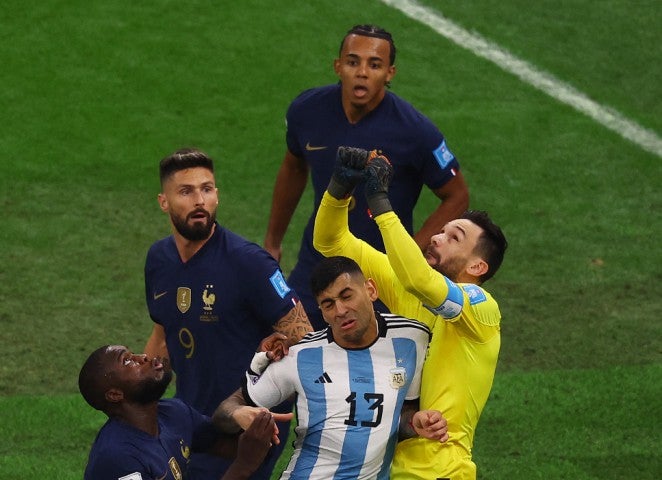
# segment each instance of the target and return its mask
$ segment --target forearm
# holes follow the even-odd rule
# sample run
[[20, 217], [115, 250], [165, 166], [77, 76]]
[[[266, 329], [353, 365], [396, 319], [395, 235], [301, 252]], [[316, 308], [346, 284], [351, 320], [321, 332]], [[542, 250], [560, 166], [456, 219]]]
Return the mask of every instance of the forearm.
[[169, 358], [165, 337], [165, 333], [163, 328], [160, 324], [154, 323], [152, 332], [144, 348], [144, 352], [149, 357]]
[[469, 206], [469, 192], [461, 171], [458, 171], [455, 177], [433, 192], [442, 201], [439, 205], [425, 221], [418, 232], [415, 233], [414, 238], [422, 251], [426, 249], [432, 236], [438, 234], [445, 225], [450, 221], [460, 217], [466, 210]]
[[417, 244], [405, 229], [394, 212], [388, 212], [375, 218], [384, 241], [388, 259], [397, 277], [407, 291], [414, 295], [425, 304], [435, 306], [442, 302], [446, 297], [448, 288], [442, 275], [430, 267]]
[[247, 404], [240, 389], [239, 389], [219, 404], [212, 416], [212, 421], [217, 428], [222, 431], [228, 433], [235, 433], [240, 432], [241, 428], [232, 415], [235, 410]]
[[306, 187], [308, 175], [308, 171], [305, 162], [301, 161], [288, 152], [284, 161], [279, 170], [274, 186], [271, 209], [267, 230], [265, 237], [265, 247], [280, 247], [294, 212]]
[[348, 244], [353, 241], [359, 241], [349, 233], [348, 222], [348, 207], [350, 200], [346, 199], [339, 200], [333, 197], [327, 192], [325, 192], [316, 216], [313, 237], [313, 247], [326, 257], [338, 255], [344, 255], [348, 248]]
[[417, 434], [413, 427], [412, 422], [413, 415], [418, 407], [417, 403], [404, 402], [401, 412], [400, 417], [398, 432], [398, 442], [409, 438], [417, 437]]

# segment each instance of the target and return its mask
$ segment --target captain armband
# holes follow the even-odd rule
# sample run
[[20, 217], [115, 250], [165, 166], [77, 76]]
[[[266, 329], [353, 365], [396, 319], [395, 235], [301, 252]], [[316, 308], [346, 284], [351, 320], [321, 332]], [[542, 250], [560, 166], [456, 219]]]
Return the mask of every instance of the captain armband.
[[425, 307], [433, 313], [440, 316], [445, 319], [452, 319], [456, 317], [461, 313], [464, 303], [464, 297], [462, 289], [456, 284], [444, 277], [448, 291], [447, 295], [443, 302], [438, 307], [433, 307], [424, 304]]

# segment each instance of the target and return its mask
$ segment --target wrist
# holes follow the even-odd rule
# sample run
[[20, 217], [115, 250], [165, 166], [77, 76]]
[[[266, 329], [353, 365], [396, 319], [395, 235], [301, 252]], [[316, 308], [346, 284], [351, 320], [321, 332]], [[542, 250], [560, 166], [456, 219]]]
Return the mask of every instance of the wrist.
[[345, 183], [339, 181], [333, 176], [332, 176], [327, 189], [330, 195], [339, 200], [348, 198], [350, 195], [353, 188]]
[[386, 192], [378, 192], [366, 197], [367, 203], [371, 214], [373, 218], [382, 214], [393, 210], [390, 201]]

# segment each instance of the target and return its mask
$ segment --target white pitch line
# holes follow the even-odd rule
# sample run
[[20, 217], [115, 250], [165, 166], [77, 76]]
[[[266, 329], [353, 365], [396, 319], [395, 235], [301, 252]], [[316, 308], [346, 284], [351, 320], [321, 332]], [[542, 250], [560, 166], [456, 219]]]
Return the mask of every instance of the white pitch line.
[[630, 120], [615, 110], [600, 105], [581, 92], [550, 74], [538, 69], [477, 34], [469, 32], [437, 12], [410, 0], [379, 0], [383, 3], [399, 10], [411, 18], [430, 27], [436, 32], [449, 40], [481, 57], [491, 61], [504, 70], [515, 75], [525, 82], [564, 103], [585, 114], [599, 123], [649, 152], [662, 158], [662, 140], [654, 131], [645, 128]]

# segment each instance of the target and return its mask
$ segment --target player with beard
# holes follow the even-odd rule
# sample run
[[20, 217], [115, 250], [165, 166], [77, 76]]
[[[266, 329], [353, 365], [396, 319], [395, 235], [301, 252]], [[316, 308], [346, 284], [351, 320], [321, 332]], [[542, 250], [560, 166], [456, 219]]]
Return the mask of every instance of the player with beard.
[[[312, 329], [295, 292], [288, 286], [276, 261], [263, 249], [221, 226], [216, 220], [218, 196], [212, 159], [198, 149], [181, 149], [160, 161], [161, 193], [157, 196], [160, 207], [170, 218], [173, 234], [153, 244], [148, 252], [145, 267], [145, 285], [148, 309], [155, 326], [144, 350], [150, 356], [168, 357], [176, 374], [176, 397], [206, 415], [211, 415], [220, 402], [240, 387], [244, 372], [261, 340], [276, 331], [286, 335], [293, 344]], [[229, 464], [209, 455], [192, 455], [189, 468], [190, 478], [217, 480]], [[279, 423], [281, 443], [269, 453], [264, 465], [252, 478], [268, 479], [289, 432], [289, 423]], [[286, 403], [274, 411], [290, 412], [292, 403]]]
[[172, 377], [172, 372], [167, 360], [133, 354], [125, 346], [109, 345], [95, 350], [83, 365], [79, 375], [79, 390], [90, 406], [105, 413], [109, 418], [99, 432], [92, 446], [84, 476], [85, 480], [102, 480], [181, 479], [186, 477], [186, 466], [190, 452], [199, 448], [235, 459], [221, 480], [247, 479], [260, 464], [269, 449], [276, 428], [272, 416], [265, 410], [257, 414], [254, 421], [239, 438], [222, 434], [215, 430], [209, 419], [177, 399], [161, 399]]
[[[314, 226], [314, 246], [325, 256], [345, 255], [354, 259], [365, 273], [378, 285], [381, 299], [393, 312], [425, 323], [433, 332], [422, 376], [420, 408], [441, 411], [448, 422], [449, 439], [446, 443], [432, 442], [424, 438], [409, 438], [397, 444], [390, 480], [440, 479], [467, 480], [476, 479], [476, 467], [472, 459], [472, 447], [476, 426], [491, 389], [500, 347], [500, 312], [496, 301], [482, 286], [500, 268], [508, 242], [501, 230], [483, 211], [467, 211], [458, 218], [449, 222], [437, 233], [431, 236], [424, 254], [405, 229], [390, 203], [389, 185], [393, 175], [393, 168], [387, 158], [361, 149], [340, 147], [333, 175], [321, 203]], [[352, 234], [348, 226], [348, 207], [354, 186], [364, 179], [364, 190], [367, 203], [384, 240], [386, 254], [380, 252]]]

